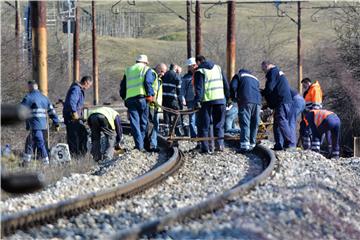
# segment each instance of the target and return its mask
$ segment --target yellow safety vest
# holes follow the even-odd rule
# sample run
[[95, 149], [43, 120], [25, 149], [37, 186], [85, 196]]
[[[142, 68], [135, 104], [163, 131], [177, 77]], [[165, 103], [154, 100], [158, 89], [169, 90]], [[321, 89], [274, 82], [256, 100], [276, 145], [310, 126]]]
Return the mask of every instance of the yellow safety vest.
[[144, 87], [145, 75], [149, 67], [142, 63], [137, 63], [132, 66], [126, 69], [125, 73], [126, 79], [126, 100], [129, 98], [141, 95], [146, 95], [146, 92]]
[[[158, 75], [155, 70], [152, 69], [152, 70], [156, 77], [152, 85], [155, 94], [154, 95], [154, 100], [158, 105], [162, 105], [162, 98], [163, 92], [162, 83], [162, 79], [158, 77]], [[154, 109], [156, 107], [152, 104], [151, 103], [150, 108]], [[160, 113], [161, 109], [160, 107], [159, 107], [157, 109]]]
[[119, 113], [111, 108], [107, 107], [99, 107], [92, 110], [90, 110], [88, 115], [89, 117], [93, 114], [101, 114], [105, 116], [109, 123], [112, 129], [115, 130], [115, 119], [119, 114]]
[[203, 102], [211, 101], [213, 100], [224, 99], [225, 97], [224, 92], [223, 79], [220, 66], [216, 65], [214, 65], [214, 66], [211, 70], [202, 68], [197, 71], [200, 71], [205, 76], [204, 91]]

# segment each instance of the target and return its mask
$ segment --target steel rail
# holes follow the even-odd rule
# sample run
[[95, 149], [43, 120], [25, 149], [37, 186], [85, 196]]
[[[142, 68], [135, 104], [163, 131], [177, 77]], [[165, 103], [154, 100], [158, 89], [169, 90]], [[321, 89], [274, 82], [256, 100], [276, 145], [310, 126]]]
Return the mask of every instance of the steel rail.
[[237, 185], [231, 189], [219, 195], [210, 198], [192, 206], [191, 206], [176, 210], [163, 217], [141, 224], [117, 233], [112, 239], [137, 239], [146, 236], [151, 236], [151, 235], [164, 230], [168, 226], [184, 220], [188, 218], [198, 218], [203, 214], [208, 213], [223, 207], [229, 202], [238, 199], [246, 194], [255, 187], [263, 183], [272, 176], [275, 171], [277, 164], [276, 157], [272, 151], [264, 146], [258, 145], [253, 152], [263, 160], [263, 171], [258, 175], [246, 183]]
[[174, 173], [180, 168], [183, 162], [183, 155], [176, 146], [169, 148], [165, 139], [159, 136], [159, 144], [167, 146], [167, 150], [171, 155], [169, 159], [158, 167], [124, 184], [98, 192], [86, 194], [84, 195], [44, 206], [28, 210], [9, 215], [1, 215], [1, 228], [2, 236], [11, 234], [13, 232], [18, 229], [22, 229], [57, 219], [64, 216], [69, 216], [76, 215], [92, 207], [97, 207], [105, 205], [118, 199], [128, 197], [145, 190], [153, 186]]

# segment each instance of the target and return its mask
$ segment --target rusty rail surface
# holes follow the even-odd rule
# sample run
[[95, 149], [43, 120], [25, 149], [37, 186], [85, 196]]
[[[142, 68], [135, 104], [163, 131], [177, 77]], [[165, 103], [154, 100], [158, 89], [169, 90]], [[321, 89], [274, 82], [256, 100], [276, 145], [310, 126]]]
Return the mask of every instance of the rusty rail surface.
[[270, 177], [274, 174], [277, 164], [276, 158], [273, 152], [269, 149], [260, 145], [254, 149], [254, 153], [263, 160], [263, 171], [257, 176], [246, 183], [234, 186], [233, 188], [221, 194], [208, 199], [195, 205], [176, 210], [163, 217], [138, 225], [126, 230], [118, 232], [112, 239], [137, 239], [146, 236], [150, 236], [155, 233], [165, 230], [166, 226], [182, 221], [188, 218], [198, 218], [203, 214], [212, 212], [225, 206], [229, 201], [236, 200], [245, 195], [254, 187], [264, 183]]
[[169, 159], [158, 167], [145, 174], [138, 177], [124, 184], [98, 192], [88, 194], [51, 204], [45, 206], [24, 211], [9, 215], [1, 215], [1, 228], [2, 236], [11, 234], [18, 229], [22, 229], [57, 219], [64, 216], [69, 216], [76, 215], [92, 207], [98, 207], [112, 202], [121, 198], [128, 197], [145, 190], [153, 186], [174, 173], [180, 168], [183, 162], [183, 155], [176, 146], [169, 148], [165, 139], [159, 136], [159, 144], [167, 147], [168, 154], [170, 155]]

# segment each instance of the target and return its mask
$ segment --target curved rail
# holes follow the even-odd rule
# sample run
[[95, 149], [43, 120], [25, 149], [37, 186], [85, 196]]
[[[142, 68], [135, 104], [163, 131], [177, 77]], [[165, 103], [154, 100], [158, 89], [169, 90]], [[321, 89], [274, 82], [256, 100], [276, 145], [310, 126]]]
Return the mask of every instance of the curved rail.
[[150, 235], [163, 230], [168, 226], [176, 222], [182, 221], [186, 218], [195, 218], [205, 213], [211, 212], [224, 206], [228, 202], [246, 194], [248, 192], [254, 187], [263, 183], [273, 174], [277, 164], [276, 158], [273, 152], [269, 149], [260, 145], [254, 149], [254, 153], [258, 156], [260, 156], [263, 161], [263, 169], [262, 173], [244, 184], [237, 185], [222, 194], [212, 197], [195, 205], [176, 210], [162, 218], [156, 219], [148, 222], [120, 232], [114, 236], [114, 239], [137, 239], [145, 235]]
[[[22, 229], [31, 226], [54, 220], [63, 216], [67, 216], [76, 215], [85, 210], [91, 207], [98, 207], [109, 203], [121, 198], [128, 197], [147, 189], [174, 173], [183, 163], [182, 153], [176, 147], [168, 148], [167, 149], [171, 155], [169, 159], [158, 167], [147, 173], [117, 187], [94, 193], [87, 194], [67, 200], [37, 208], [24, 211], [7, 216], [1, 215], [1, 226], [2, 236], [7, 235], [18, 229]], [[163, 138], [159, 137], [159, 144], [167, 146], [167, 141]]]

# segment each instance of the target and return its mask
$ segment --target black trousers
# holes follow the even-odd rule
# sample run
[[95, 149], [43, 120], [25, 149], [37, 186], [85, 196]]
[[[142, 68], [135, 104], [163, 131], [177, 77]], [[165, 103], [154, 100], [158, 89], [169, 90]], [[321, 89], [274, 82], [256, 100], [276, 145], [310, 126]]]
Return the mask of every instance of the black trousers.
[[[88, 121], [91, 131], [91, 135], [92, 147], [91, 152], [93, 156], [95, 161], [99, 161], [104, 159], [107, 160], [111, 160], [113, 157], [114, 151], [115, 137], [116, 135], [114, 130], [112, 130], [110, 125], [108, 121], [104, 115], [100, 114], [93, 114], [89, 117]], [[105, 149], [104, 154], [102, 153], [101, 148], [101, 134], [102, 132], [105, 136], [106, 140], [106, 145]]]
[[68, 142], [70, 152], [72, 156], [84, 156], [87, 152], [87, 142], [88, 134], [86, 129], [83, 123], [79, 121], [73, 121], [66, 124], [67, 138], [67, 144]]

